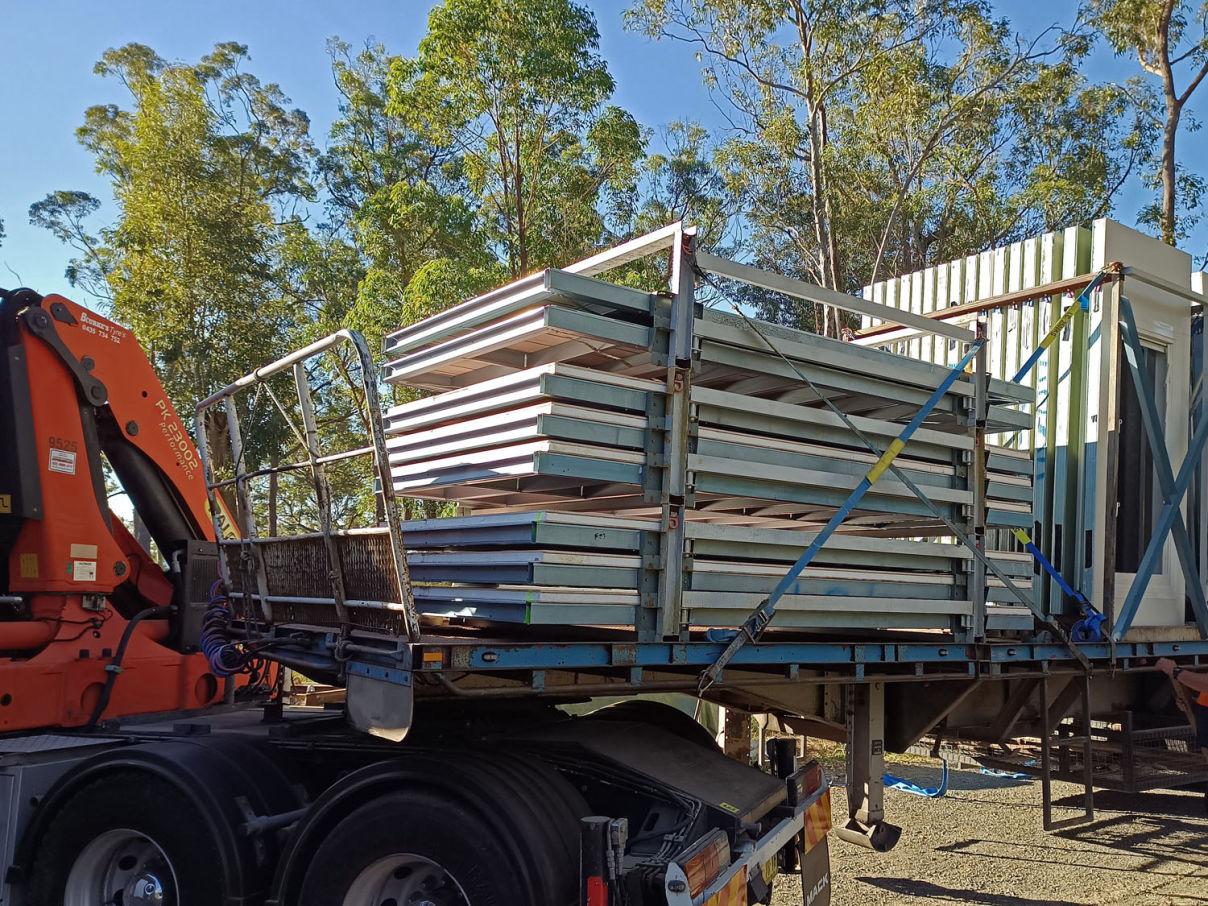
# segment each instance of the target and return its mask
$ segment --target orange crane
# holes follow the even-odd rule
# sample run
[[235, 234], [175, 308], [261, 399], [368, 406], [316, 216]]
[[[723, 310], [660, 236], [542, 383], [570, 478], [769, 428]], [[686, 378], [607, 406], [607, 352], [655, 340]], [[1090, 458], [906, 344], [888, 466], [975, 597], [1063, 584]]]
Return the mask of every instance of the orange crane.
[[[214, 541], [201, 465], [193, 444], [145, 355], [129, 331], [63, 297], [22, 289], [4, 293], [0, 306], [0, 438], [0, 593], [4, 593], [0, 624], [0, 731], [84, 726], [110, 717], [201, 708], [220, 698], [221, 682], [211, 671], [189, 626], [198, 616], [187, 607], [186, 576], [179, 555], [189, 543]], [[158, 565], [109, 507], [104, 470], [106, 461], [131, 498], [169, 568]]]

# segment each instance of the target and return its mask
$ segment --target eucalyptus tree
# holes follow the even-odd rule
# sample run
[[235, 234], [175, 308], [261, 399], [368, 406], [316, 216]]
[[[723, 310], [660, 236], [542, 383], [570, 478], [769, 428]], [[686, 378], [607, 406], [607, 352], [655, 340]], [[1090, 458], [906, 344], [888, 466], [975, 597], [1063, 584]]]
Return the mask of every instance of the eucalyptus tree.
[[570, 259], [598, 246], [608, 235], [608, 194], [625, 192], [634, 182], [643, 148], [642, 130], [630, 114], [608, 103], [615, 85], [599, 49], [599, 32], [592, 12], [570, 0], [450, 0], [432, 9], [416, 61], [396, 64], [390, 113], [413, 117], [434, 145], [451, 149], [459, 155], [491, 250], [513, 276]]
[[[698, 48], [705, 79], [729, 114], [729, 139], [719, 151], [719, 161], [750, 229], [750, 254], [762, 264], [834, 289], [854, 290], [866, 282], [1003, 241], [1037, 225], [1102, 213], [1139, 151], [1131, 129], [1120, 127], [1125, 105], [1119, 92], [1086, 84], [1077, 67], [1088, 46], [1085, 35], [1051, 31], [1026, 41], [978, 0], [643, 0], [627, 14], [629, 26], [661, 39], [686, 42]], [[834, 335], [841, 319], [825, 309], [795, 306], [771, 313], [761, 297], [760, 311]], [[1104, 132], [1119, 142], [1098, 142]]]
[[370, 43], [353, 56], [347, 44], [334, 38], [329, 44], [334, 79], [340, 97], [338, 115], [332, 125], [327, 148], [319, 159], [318, 174], [326, 194], [328, 218], [327, 243], [349, 242], [361, 255], [364, 267], [353, 290], [342, 297], [354, 305], [342, 316], [379, 342], [387, 324], [398, 326], [404, 293], [413, 276], [430, 260], [453, 259], [481, 267], [487, 255], [474, 201], [468, 187], [461, 154], [447, 143], [438, 143], [419, 125], [414, 84], [418, 74], [417, 61], [390, 54], [382, 44]]
[[1154, 105], [1143, 83], [1136, 86], [1137, 109], [1150, 119], [1154, 129], [1161, 132], [1153, 183], [1159, 190], [1159, 201], [1143, 210], [1141, 220], [1159, 229], [1164, 242], [1172, 245], [1202, 216], [1201, 204], [1205, 187], [1204, 176], [1181, 167], [1176, 156], [1176, 143], [1190, 99], [1208, 74], [1208, 2], [1195, 3], [1184, 0], [1089, 0], [1091, 17], [1118, 55], [1135, 54], [1142, 71], [1158, 80], [1160, 101]]
[[716, 150], [705, 127], [698, 123], [676, 121], [660, 129], [663, 151], [650, 151], [640, 162], [632, 199], [628, 206], [627, 231], [630, 235], [645, 233], [675, 221], [682, 221], [696, 228], [698, 245], [716, 249], [726, 247], [734, 241], [734, 199], [727, 190], [725, 176], [718, 168], [714, 158]]
[[129, 94], [129, 106], [104, 105], [88, 108], [77, 136], [111, 186], [118, 216], [94, 236], [84, 228], [84, 220], [98, 209], [100, 201], [82, 192], [54, 192], [31, 208], [31, 219], [74, 247], [81, 256], [69, 268], [68, 277], [106, 299], [110, 315], [135, 331], [176, 406], [187, 413], [196, 400], [283, 350], [298, 319], [276, 286], [282, 226], [314, 192], [307, 178], [311, 151], [306, 114], [293, 108], [278, 86], [263, 83], [243, 69], [249, 58], [245, 46], [224, 42], [196, 63], [168, 62], [144, 45], [131, 44], [105, 52], [94, 72], [118, 80]]

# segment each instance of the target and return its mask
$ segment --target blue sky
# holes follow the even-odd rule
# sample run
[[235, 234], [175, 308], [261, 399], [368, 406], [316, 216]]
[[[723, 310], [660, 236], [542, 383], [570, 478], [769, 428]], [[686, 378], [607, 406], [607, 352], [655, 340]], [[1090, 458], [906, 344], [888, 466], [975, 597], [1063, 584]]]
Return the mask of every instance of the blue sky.
[[[147, 44], [167, 59], [195, 60], [220, 41], [233, 40], [248, 44], [253, 59], [249, 69], [264, 81], [275, 81], [311, 118], [316, 143], [323, 145], [337, 101], [325, 48], [326, 39], [336, 34], [355, 46], [372, 35], [396, 53], [412, 53], [424, 30], [429, 0], [345, 0], [341, 4], [313, 0], [208, 0], [203, 4], [173, 0], [75, 0], [0, 0], [0, 33], [6, 37], [5, 85], [0, 91], [0, 119], [5, 133], [0, 142], [0, 213], [7, 235], [0, 247], [0, 286], [30, 285], [42, 292], [70, 292], [62, 273], [71, 253], [47, 233], [27, 225], [28, 206], [54, 189], [81, 189], [108, 200], [108, 187], [94, 172], [91, 158], [73, 136], [88, 105], [125, 102], [120, 84], [92, 75], [93, 64], [106, 49], [133, 41]], [[614, 100], [649, 127], [689, 118], [716, 127], [720, 118], [699, 78], [699, 66], [691, 49], [681, 44], [653, 41], [624, 31], [620, 16], [628, 4], [622, 0], [586, 0], [598, 17], [603, 51], [618, 85]], [[1000, 8], [1030, 30], [1073, 20], [1074, 1], [1000, 3]], [[1100, 52], [1089, 71], [1098, 79], [1132, 73], [1132, 63]], [[1119, 202], [1115, 218], [1131, 224], [1144, 196], [1135, 185]], [[1208, 242], [1208, 233], [1201, 229], [1187, 248], [1200, 259]], [[1183, 137], [1182, 157], [1186, 160], [1195, 137]]]

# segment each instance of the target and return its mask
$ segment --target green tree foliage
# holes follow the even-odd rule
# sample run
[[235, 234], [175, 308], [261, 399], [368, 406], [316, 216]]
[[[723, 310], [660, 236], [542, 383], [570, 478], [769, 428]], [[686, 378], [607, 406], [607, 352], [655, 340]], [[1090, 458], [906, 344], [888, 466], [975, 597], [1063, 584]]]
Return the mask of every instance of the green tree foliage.
[[[751, 230], [750, 251], [757, 262], [832, 288], [852, 290], [868, 281], [1106, 211], [1112, 193], [1132, 167], [1140, 139], [1120, 123], [1125, 106], [1121, 92], [1085, 84], [1076, 67], [1087, 44], [1079, 35], [1045, 35], [1051, 46], [1022, 42], [980, 2], [848, 0], [832, 3], [780, 0], [706, 2], [702, 0], [645, 0], [629, 13], [629, 24], [655, 37], [692, 43], [699, 49], [706, 81], [732, 110], [731, 136], [718, 153], [730, 190], [740, 198]], [[818, 306], [760, 310], [761, 314], [837, 334], [838, 319]]]
[[452, 0], [431, 10], [428, 30], [415, 61], [397, 61], [392, 72], [390, 113], [413, 119], [432, 144], [457, 152], [470, 191], [479, 202], [480, 221], [493, 251], [514, 277], [580, 256], [608, 239], [606, 217], [609, 193], [623, 193], [634, 181], [643, 145], [639, 124], [625, 111], [606, 104], [615, 86], [598, 48], [599, 34], [591, 11], [568, 0]]
[[32, 225], [47, 229], [62, 242], [74, 248], [80, 256], [70, 260], [64, 274], [71, 285], [81, 287], [96, 298], [112, 301], [108, 276], [111, 266], [111, 249], [103, 239], [90, 234], [85, 223], [101, 206], [101, 201], [86, 193], [75, 191], [57, 190], [29, 208], [29, 220]]
[[[665, 150], [648, 152], [637, 168], [637, 178], [626, 192], [618, 194], [612, 212], [619, 238], [639, 236], [678, 221], [696, 229], [696, 247], [725, 255], [732, 255], [738, 251], [735, 200], [714, 160], [716, 150], [705, 128], [694, 122], [672, 122], [661, 130], [660, 143]], [[668, 274], [666, 261], [658, 256], [629, 263], [610, 273], [609, 279], [646, 290], [665, 287]], [[706, 287], [699, 298], [707, 303], [713, 300]]]
[[389, 54], [381, 44], [370, 44], [353, 57], [346, 43], [335, 40], [329, 43], [335, 81], [340, 94], [339, 116], [333, 124], [328, 149], [320, 158], [318, 172], [327, 194], [331, 230], [327, 242], [342, 241], [354, 245], [363, 259], [364, 271], [356, 280], [356, 291], [343, 295], [352, 305], [345, 314], [346, 323], [364, 331], [376, 346], [387, 330], [399, 326], [405, 290], [418, 270], [433, 259], [463, 260], [470, 267], [486, 267], [489, 257], [466, 182], [461, 155], [453, 148], [433, 142], [408, 113], [417, 72], [416, 63]]
[[129, 93], [130, 107], [110, 105], [89, 108], [77, 136], [95, 158], [97, 171], [111, 179], [118, 217], [95, 238], [84, 229], [84, 220], [99, 207], [97, 200], [78, 192], [55, 192], [31, 208], [31, 221], [47, 228], [82, 254], [68, 270], [69, 278], [108, 299], [112, 316], [135, 330], [172, 399], [185, 413], [201, 397], [286, 349], [299, 319], [276, 287], [283, 224], [298, 203], [314, 196], [306, 175], [311, 150], [306, 115], [290, 108], [278, 86], [263, 83], [242, 69], [248, 59], [246, 47], [222, 43], [196, 64], [168, 63], [144, 45], [133, 44], [105, 52], [95, 73], [119, 80]]
[[1158, 229], [1164, 241], [1173, 246], [1202, 216], [1202, 200], [1206, 186], [1204, 176], [1179, 166], [1176, 154], [1176, 143], [1181, 125], [1187, 125], [1190, 132], [1199, 126], [1185, 117], [1187, 103], [1208, 74], [1208, 2], [1186, 2], [1182, 0], [1090, 0], [1092, 20], [1118, 55], [1135, 54], [1142, 71], [1157, 80], [1159, 98], [1155, 101], [1147, 84], [1135, 80], [1132, 92], [1138, 110], [1162, 136], [1148, 183], [1158, 191], [1158, 201], [1142, 210], [1140, 221]]
[[[911, 271], [993, 245], [1101, 216], [1110, 208], [1110, 198], [1134, 165], [1140, 144], [1124, 118], [1128, 103], [1120, 90], [1085, 85], [1072, 59], [1041, 59], [1032, 48], [1018, 48], [1005, 23], [988, 21], [978, 10], [955, 32], [960, 50], [954, 58], [937, 63], [917, 44], [896, 52], [892, 72], [863, 71], [842, 94], [831, 121], [831, 164], [836, 175], [837, 221], [851, 251], [847, 266], [849, 279], [874, 281], [888, 274]], [[1081, 42], [1067, 48], [1080, 55]]]
[[698, 244], [708, 247], [716, 247], [726, 242], [731, 232], [731, 220], [735, 212], [733, 200], [727, 191], [723, 175], [715, 165], [707, 130], [697, 122], [672, 122], [662, 132], [662, 141], [665, 151], [649, 153], [641, 162], [634, 188], [630, 219], [626, 220], [626, 233], [639, 236], [675, 221], [681, 221], [698, 228]]

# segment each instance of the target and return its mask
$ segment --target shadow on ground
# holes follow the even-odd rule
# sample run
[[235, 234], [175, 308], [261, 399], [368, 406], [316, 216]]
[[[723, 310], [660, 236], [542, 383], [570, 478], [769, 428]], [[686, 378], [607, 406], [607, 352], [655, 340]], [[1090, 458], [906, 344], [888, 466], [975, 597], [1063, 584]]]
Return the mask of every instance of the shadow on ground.
[[[1203, 819], [1208, 818], [1208, 799], [1202, 791], [1190, 790], [1176, 792], [1156, 792], [1130, 793], [1108, 790], [1096, 790], [1094, 794], [1094, 806], [1098, 810], [1157, 816]], [[1082, 793], [1054, 800], [1054, 805], [1082, 809]]]
[[953, 902], [977, 904], [984, 906], [1055, 906], [1084, 906], [1076, 901], [1062, 900], [1043, 900], [982, 892], [969, 889], [949, 888], [926, 881], [898, 878], [858, 876], [855, 880], [899, 895], [916, 897], [936, 902]]

